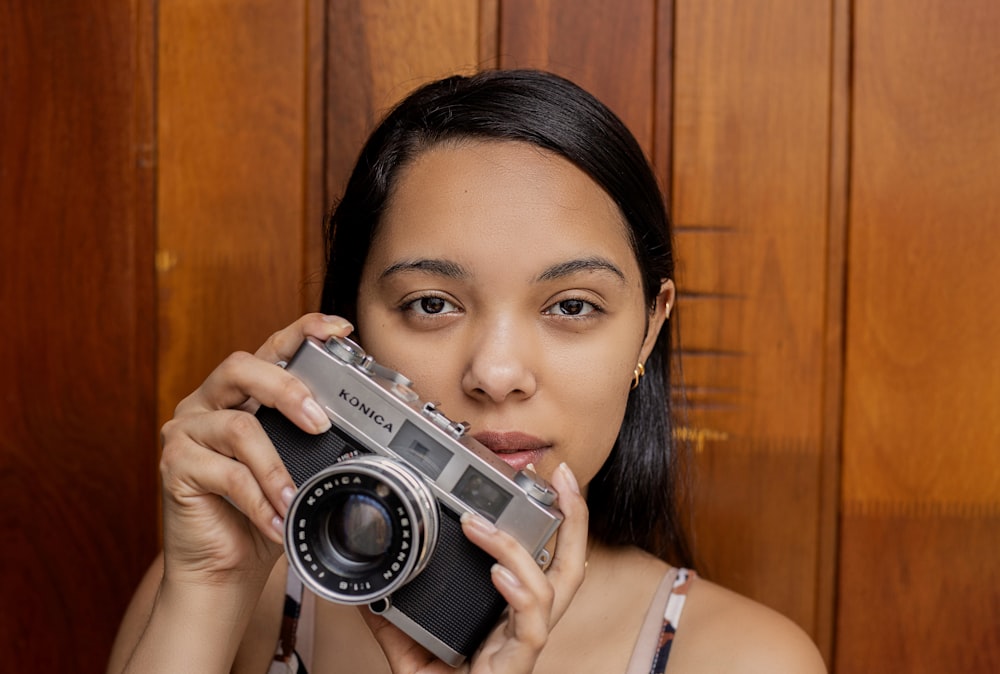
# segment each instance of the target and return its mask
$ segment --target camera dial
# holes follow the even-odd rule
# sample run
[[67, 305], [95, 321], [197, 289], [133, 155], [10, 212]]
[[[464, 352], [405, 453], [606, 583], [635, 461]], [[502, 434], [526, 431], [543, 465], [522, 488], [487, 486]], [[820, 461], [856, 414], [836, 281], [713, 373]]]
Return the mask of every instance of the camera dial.
[[413, 383], [410, 379], [399, 373], [376, 362], [372, 356], [366, 354], [362, 347], [350, 339], [335, 336], [330, 338], [325, 342], [324, 347], [329, 353], [343, 362], [354, 367], [370, 376], [376, 376], [390, 381], [405, 390], [398, 396], [408, 402], [416, 399], [416, 393], [409, 390]]
[[348, 364], [357, 366], [362, 364], [366, 358], [366, 354], [362, 347], [361, 347], [350, 339], [338, 337], [331, 337], [325, 343], [326, 349], [334, 356], [343, 362]]

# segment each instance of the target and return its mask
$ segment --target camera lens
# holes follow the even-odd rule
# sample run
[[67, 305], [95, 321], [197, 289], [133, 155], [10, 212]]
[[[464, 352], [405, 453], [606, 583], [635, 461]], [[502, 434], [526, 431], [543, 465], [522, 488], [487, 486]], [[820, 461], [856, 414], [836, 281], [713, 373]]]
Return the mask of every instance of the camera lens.
[[335, 602], [349, 604], [367, 603], [387, 596], [417, 575], [427, 565], [438, 536], [438, 516], [437, 503], [424, 479], [404, 465], [385, 457], [364, 454], [344, 460], [321, 471], [302, 484], [286, 518], [285, 541], [286, 553], [293, 568], [307, 587], [320, 596]]
[[392, 522], [390, 514], [381, 501], [364, 494], [347, 494], [340, 502], [334, 505], [328, 520], [327, 532], [331, 545], [348, 561], [359, 565], [368, 566], [381, 560], [390, 547], [392, 540]]

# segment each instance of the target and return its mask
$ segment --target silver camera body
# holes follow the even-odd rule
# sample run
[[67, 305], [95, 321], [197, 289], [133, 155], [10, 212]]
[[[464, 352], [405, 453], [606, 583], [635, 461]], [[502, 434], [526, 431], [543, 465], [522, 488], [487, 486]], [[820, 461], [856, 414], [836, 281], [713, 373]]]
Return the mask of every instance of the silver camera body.
[[468, 435], [468, 424], [452, 422], [431, 403], [422, 401], [404, 376], [377, 363], [352, 340], [334, 337], [325, 342], [308, 337], [285, 368], [306, 384], [333, 424], [328, 432], [316, 436], [300, 430], [276, 410], [263, 407], [256, 413], [299, 489], [286, 517], [285, 548], [291, 567], [309, 589], [321, 597], [341, 604], [367, 604], [445, 662], [456, 667], [474, 652], [495, 625], [507, 604], [492, 585], [490, 570], [495, 560], [466, 539], [458, 522], [463, 512], [476, 512], [512, 536], [544, 567], [551, 558], [546, 546], [562, 521], [553, 488], [529, 470], [516, 471]]

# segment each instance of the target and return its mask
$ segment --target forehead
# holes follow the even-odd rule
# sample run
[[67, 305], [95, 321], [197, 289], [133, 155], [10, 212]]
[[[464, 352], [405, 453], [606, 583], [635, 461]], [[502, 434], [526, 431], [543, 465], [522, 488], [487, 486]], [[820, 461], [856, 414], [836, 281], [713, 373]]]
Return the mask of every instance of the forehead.
[[483, 255], [492, 258], [523, 261], [530, 256], [540, 264], [583, 255], [611, 257], [618, 264], [637, 274], [638, 270], [622, 214], [606, 192], [585, 173], [563, 157], [529, 144], [511, 141], [478, 141], [470, 140], [436, 145], [424, 151], [400, 171], [368, 260], [374, 264], [406, 257], [447, 257], [463, 263], [477, 263]]

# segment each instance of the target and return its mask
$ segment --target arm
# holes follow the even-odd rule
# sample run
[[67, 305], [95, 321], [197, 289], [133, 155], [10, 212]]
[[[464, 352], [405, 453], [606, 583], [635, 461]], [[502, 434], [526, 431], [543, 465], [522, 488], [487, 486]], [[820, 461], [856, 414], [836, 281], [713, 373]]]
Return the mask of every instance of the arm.
[[225, 360], [196, 391], [178, 405], [174, 418], [164, 426], [160, 469], [163, 485], [164, 549], [144, 578], [128, 610], [112, 650], [108, 671], [172, 671], [229, 672], [273, 567], [281, 553], [283, 518], [295, 490], [291, 478], [253, 413], [260, 403], [275, 407], [304, 430], [322, 433], [330, 424], [303, 383], [274, 363], [289, 359], [307, 334], [321, 339], [350, 333], [350, 325], [341, 319], [311, 313], [273, 336], [253, 355], [238, 352]]
[[[137, 634], [136, 646], [121, 670], [125, 672], [171, 671], [229, 672], [241, 640], [253, 614], [259, 590], [251, 586], [182, 587], [163, 581], [159, 586], [144, 626]], [[118, 663], [123, 655], [118, 653]]]

